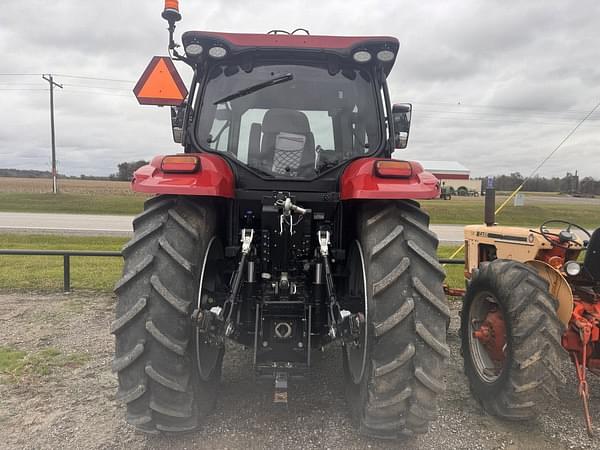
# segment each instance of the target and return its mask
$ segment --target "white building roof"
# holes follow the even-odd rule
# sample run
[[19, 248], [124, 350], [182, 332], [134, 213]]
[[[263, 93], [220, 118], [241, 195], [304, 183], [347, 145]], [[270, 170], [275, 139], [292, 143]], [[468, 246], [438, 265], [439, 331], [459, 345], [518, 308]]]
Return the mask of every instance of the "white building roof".
[[441, 173], [451, 173], [470, 174], [470, 169], [469, 169], [460, 163], [455, 161], [419, 161], [425, 170], [432, 172]]

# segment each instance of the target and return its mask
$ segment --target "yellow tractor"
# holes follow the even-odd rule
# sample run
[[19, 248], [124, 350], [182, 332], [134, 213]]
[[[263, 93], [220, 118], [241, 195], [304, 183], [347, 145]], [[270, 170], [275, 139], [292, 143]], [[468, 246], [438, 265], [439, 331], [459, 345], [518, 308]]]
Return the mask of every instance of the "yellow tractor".
[[495, 225], [493, 193], [491, 188], [486, 194], [486, 224], [465, 226], [465, 268], [466, 290], [446, 289], [449, 295], [465, 295], [461, 317], [461, 337], [465, 371], [472, 393], [488, 413], [511, 420], [531, 419], [537, 416], [541, 400], [549, 394], [555, 394], [556, 383], [564, 380], [560, 370], [560, 359], [566, 350], [575, 364], [578, 381], [578, 392], [583, 401], [586, 424], [590, 436], [592, 432], [588, 401], [589, 397], [586, 375], [588, 371], [600, 376], [600, 227], [592, 234], [581, 226], [562, 220], [548, 220], [537, 229]]

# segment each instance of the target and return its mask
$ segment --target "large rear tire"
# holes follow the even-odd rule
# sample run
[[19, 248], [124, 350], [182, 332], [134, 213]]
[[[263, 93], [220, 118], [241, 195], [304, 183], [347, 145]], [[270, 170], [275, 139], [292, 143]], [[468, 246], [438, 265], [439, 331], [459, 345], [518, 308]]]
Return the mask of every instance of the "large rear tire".
[[117, 295], [116, 318], [111, 328], [116, 337], [116, 353], [112, 368], [118, 375], [117, 399], [127, 405], [127, 422], [148, 433], [190, 431], [198, 427], [200, 419], [210, 411], [215, 404], [222, 363], [223, 350], [218, 351], [216, 359], [211, 356], [210, 372], [201, 378], [198, 368], [197, 348], [200, 344], [190, 319], [199, 297], [200, 281], [207, 254], [216, 232], [216, 214], [214, 206], [207, 200], [195, 201], [182, 197], [160, 196], [146, 202], [145, 211], [134, 219], [134, 238], [122, 249], [125, 261], [123, 275], [114, 288]]
[[[443, 378], [449, 351], [446, 341], [449, 310], [443, 291], [444, 271], [436, 259], [437, 236], [428, 229], [429, 217], [413, 202], [368, 202], [359, 211], [357, 238], [349, 252], [350, 290], [366, 293], [366, 304], [361, 312], [366, 316], [367, 333], [361, 344], [366, 348], [364, 370], [360, 368], [361, 348], [344, 350], [344, 365], [346, 393], [352, 417], [362, 434], [379, 438], [397, 438], [403, 435], [427, 432], [429, 422], [436, 418], [436, 399], [446, 390]], [[365, 271], [357, 277], [351, 271]]]
[[[508, 260], [495, 260], [484, 264], [474, 274], [467, 290], [461, 315], [461, 338], [465, 372], [474, 396], [488, 413], [509, 420], [533, 419], [537, 416], [540, 401], [549, 394], [555, 395], [556, 383], [564, 378], [560, 371], [560, 357], [564, 352], [561, 345], [561, 338], [564, 328], [557, 315], [558, 301], [548, 293], [548, 283], [532, 268], [519, 262]], [[494, 339], [502, 338], [501, 333], [505, 341], [496, 343], [496, 347], [504, 349], [500, 355], [487, 340], [488, 335]], [[477, 332], [480, 338], [474, 337]]]

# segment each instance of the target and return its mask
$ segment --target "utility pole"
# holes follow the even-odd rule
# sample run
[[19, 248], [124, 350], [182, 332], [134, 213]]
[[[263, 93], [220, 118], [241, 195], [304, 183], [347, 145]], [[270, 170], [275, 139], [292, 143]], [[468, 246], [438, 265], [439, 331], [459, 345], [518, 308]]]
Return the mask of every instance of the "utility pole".
[[56, 155], [55, 146], [55, 136], [54, 113], [54, 96], [53, 94], [54, 86], [58, 87], [62, 89], [63, 86], [53, 81], [53, 76], [50, 74], [46, 75], [42, 75], [42, 78], [48, 82], [50, 87], [50, 107], [51, 129], [52, 158], [52, 168], [53, 190], [54, 195], [58, 192], [57, 185]]

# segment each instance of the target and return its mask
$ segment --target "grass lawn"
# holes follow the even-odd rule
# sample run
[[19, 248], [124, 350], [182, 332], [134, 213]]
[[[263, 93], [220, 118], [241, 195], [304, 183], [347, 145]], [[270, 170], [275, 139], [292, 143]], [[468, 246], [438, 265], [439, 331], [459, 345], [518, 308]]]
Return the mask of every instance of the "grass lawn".
[[[512, 200], [497, 217], [497, 223], [504, 225], [533, 227], [537, 228], [547, 219], [560, 219], [570, 221], [585, 227], [594, 228], [600, 226], [600, 203], [596, 201], [578, 202], [568, 198], [552, 199], [534, 199], [530, 200], [526, 198], [524, 207], [513, 207]], [[477, 198], [454, 198], [450, 201], [438, 200], [430, 200], [421, 202], [422, 207], [430, 214], [432, 223], [441, 224], [472, 224], [483, 223], [484, 207], [484, 200], [482, 196]], [[496, 207], [500, 206], [506, 197], [497, 196]]]
[[65, 213], [84, 214], [136, 215], [143, 210], [143, 204], [147, 196], [143, 195], [110, 194], [102, 193], [61, 193], [57, 194], [47, 193], [7, 192], [0, 192], [0, 211], [5, 212]]
[[10, 347], [0, 346], [0, 383], [5, 382], [18, 382], [21, 377], [30, 375], [43, 376], [50, 374], [54, 368], [63, 367], [77, 367], [82, 365], [89, 360], [89, 355], [81, 353], [75, 353], [65, 354], [52, 347], [48, 347], [38, 351], [29, 353], [15, 349]]
[[[57, 292], [62, 290], [63, 276], [63, 261], [61, 256], [0, 256], [0, 289], [11, 290]], [[94, 237], [12, 234], [0, 234], [0, 248], [9, 249], [41, 249], [100, 250], [119, 251], [127, 239], [112, 237]], [[93, 257], [71, 257], [71, 284], [73, 290], [86, 290], [111, 291], [117, 279], [121, 276], [122, 262], [121, 258]], [[447, 265], [448, 283], [453, 287], [464, 287], [463, 265]], [[452, 246], [440, 246], [439, 258], [448, 258], [457, 247]], [[462, 258], [462, 253], [455, 258]]]

